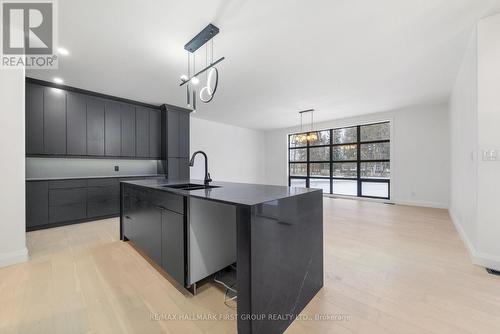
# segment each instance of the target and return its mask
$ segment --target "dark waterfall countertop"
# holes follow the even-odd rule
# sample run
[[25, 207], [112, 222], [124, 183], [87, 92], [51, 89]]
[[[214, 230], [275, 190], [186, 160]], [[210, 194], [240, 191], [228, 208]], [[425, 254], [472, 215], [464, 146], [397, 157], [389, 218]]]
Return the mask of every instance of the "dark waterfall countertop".
[[156, 179], [148, 179], [150, 180], [122, 181], [122, 183], [173, 193], [185, 196], [222, 202], [237, 205], [246, 205], [251, 206], [267, 202], [295, 196], [306, 193], [322, 191], [319, 189], [293, 188], [284, 186], [223, 182], [211, 182], [210, 186], [219, 186], [215, 188], [189, 191], [165, 187], [171, 185], [191, 183], [203, 185], [203, 181], [199, 180], [178, 180]]

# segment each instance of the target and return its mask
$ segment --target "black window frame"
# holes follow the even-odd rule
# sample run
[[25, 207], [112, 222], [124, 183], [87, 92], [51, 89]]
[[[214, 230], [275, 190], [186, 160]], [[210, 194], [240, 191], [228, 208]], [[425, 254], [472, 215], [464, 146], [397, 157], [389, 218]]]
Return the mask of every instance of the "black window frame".
[[[288, 135], [288, 183], [290, 187], [293, 180], [305, 180], [307, 189], [309, 188], [311, 179], [315, 180], [318, 179], [329, 180], [329, 190], [328, 194], [334, 195], [354, 197], [379, 199], [390, 200], [391, 194], [391, 172], [388, 178], [366, 178], [361, 177], [361, 163], [371, 163], [369, 162], [380, 163], [386, 162], [390, 164], [391, 157], [389, 152], [389, 159], [377, 159], [363, 160], [361, 156], [361, 148], [362, 144], [370, 144], [389, 143], [389, 151], [390, 149], [390, 134], [389, 139], [379, 140], [361, 141], [361, 127], [382, 124], [388, 124], [391, 132], [390, 121], [382, 121], [380, 122], [372, 123], [328, 129], [324, 130], [318, 130], [317, 132], [329, 131], [330, 139], [329, 144], [317, 145], [311, 145], [308, 139], [305, 146], [291, 147], [291, 140], [292, 136], [310, 133], [306, 132], [293, 133]], [[333, 194], [333, 181], [335, 180], [357, 181], [357, 196]], [[356, 163], [357, 169], [357, 177], [333, 177], [333, 163]], [[356, 160], [334, 160], [333, 153], [333, 148], [348, 145], [356, 145], [357, 155]], [[363, 183], [387, 183], [387, 190], [388, 197], [371, 196], [363, 195], [362, 190]], [[351, 128], [357, 128], [357, 138], [356, 142], [348, 143], [333, 143], [333, 134], [335, 130], [348, 129]], [[310, 161], [310, 148], [330, 147], [329, 161]], [[330, 176], [311, 176], [311, 171], [310, 164], [315, 163], [329, 163], [330, 171]], [[292, 164], [296, 164], [301, 163], [306, 164], [306, 176], [294, 176], [290, 174]], [[291, 150], [306, 149], [306, 161], [290, 161], [291, 155]]]

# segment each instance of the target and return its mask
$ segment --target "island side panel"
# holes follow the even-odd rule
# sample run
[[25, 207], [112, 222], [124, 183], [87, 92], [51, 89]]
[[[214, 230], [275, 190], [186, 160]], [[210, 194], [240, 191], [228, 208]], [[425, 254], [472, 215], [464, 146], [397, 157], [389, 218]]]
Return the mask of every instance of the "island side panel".
[[266, 334], [283, 333], [290, 324], [322, 287], [324, 282], [323, 257], [323, 197], [321, 191], [317, 191], [269, 202], [254, 206], [251, 211], [250, 262], [250, 274], [251, 278], [250, 297], [251, 312], [254, 316], [259, 315], [264, 317], [252, 321], [251, 334]]
[[249, 316], [251, 313], [251, 239], [250, 241], [251, 233], [250, 225], [252, 216], [251, 214], [252, 208], [249, 206], [237, 206], [236, 211], [236, 216], [237, 228], [236, 232], [237, 236], [237, 287], [238, 291], [237, 306], [237, 312], [238, 316], [237, 325], [238, 334], [248, 334], [252, 333], [251, 328], [251, 323]]

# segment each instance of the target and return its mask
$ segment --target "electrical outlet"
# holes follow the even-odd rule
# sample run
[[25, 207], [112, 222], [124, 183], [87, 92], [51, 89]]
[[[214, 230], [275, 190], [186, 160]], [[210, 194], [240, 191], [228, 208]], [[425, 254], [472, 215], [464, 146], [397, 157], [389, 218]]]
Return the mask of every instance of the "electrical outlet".
[[114, 171], [119, 171], [119, 166], [114, 166]]

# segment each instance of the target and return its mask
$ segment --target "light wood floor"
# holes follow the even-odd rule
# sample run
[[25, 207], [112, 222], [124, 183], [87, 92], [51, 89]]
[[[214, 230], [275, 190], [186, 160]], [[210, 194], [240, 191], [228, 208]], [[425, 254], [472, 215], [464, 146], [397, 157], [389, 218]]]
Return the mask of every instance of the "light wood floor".
[[[286, 333], [437, 333], [500, 333], [500, 278], [488, 275], [483, 269], [472, 265], [464, 248], [445, 210], [386, 205], [377, 203], [324, 198], [325, 286], [303, 312], [313, 318], [314, 314], [337, 315], [336, 321], [295, 321]], [[0, 269], [0, 333], [65, 333], [236, 333], [235, 320], [224, 321], [151, 320], [151, 313], [182, 316], [234, 315], [236, 311], [223, 304], [223, 291], [212, 285], [205, 285], [196, 297], [186, 297], [175, 289], [127, 244], [118, 240], [118, 219], [101, 221], [28, 233], [28, 242], [31, 258], [29, 262]]]

